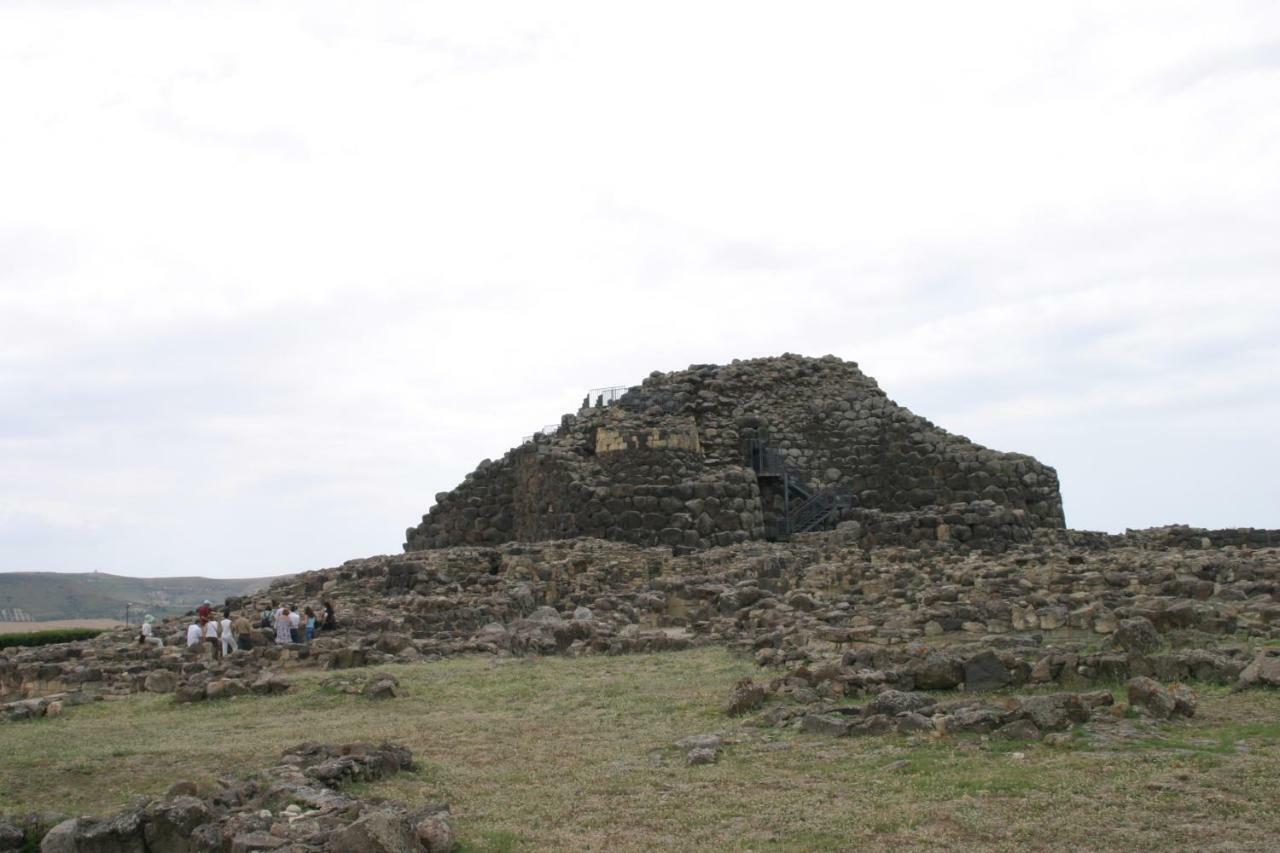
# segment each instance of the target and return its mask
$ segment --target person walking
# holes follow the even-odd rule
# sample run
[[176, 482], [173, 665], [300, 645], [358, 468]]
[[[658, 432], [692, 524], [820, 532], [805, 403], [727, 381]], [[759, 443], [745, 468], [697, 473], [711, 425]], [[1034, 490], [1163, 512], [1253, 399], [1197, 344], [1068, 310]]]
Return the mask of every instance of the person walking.
[[274, 625], [277, 645], [282, 645], [292, 643], [291, 630], [291, 625], [289, 608], [287, 606], [280, 609], [274, 621]]
[[317, 624], [317, 618], [315, 613], [311, 607], [307, 606], [305, 609], [305, 614], [306, 618], [304, 627], [305, 633], [305, 642], [309, 645], [315, 636]]
[[301, 642], [301, 634], [300, 630], [301, 620], [301, 615], [295, 607], [289, 614], [291, 635], [292, 641], [294, 644]]

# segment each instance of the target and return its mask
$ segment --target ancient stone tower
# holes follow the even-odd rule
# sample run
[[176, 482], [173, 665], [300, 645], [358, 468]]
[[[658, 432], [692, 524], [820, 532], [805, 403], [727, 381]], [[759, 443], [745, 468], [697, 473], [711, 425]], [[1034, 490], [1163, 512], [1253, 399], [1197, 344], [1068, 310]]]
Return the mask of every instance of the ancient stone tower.
[[793, 534], [849, 520], [858, 522], [864, 534], [894, 540], [1026, 539], [1034, 528], [1065, 526], [1056, 472], [1028, 455], [993, 451], [948, 433], [890, 400], [855, 364], [830, 356], [818, 359], [787, 355], [655, 374], [611, 400], [588, 398], [579, 413], [563, 417], [558, 427], [532, 437], [497, 461], [486, 460], [453, 491], [436, 494], [436, 504], [407, 535], [406, 550], [588, 536], [690, 549]]

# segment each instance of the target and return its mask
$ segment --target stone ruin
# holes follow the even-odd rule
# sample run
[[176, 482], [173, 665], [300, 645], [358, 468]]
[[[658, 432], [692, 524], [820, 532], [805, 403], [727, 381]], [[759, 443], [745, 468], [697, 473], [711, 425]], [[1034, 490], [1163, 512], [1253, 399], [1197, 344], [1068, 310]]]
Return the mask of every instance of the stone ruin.
[[[609, 405], [591, 405], [493, 463], [485, 463], [409, 532], [408, 553], [363, 558], [278, 580], [257, 595], [227, 601], [236, 611], [261, 612], [273, 598], [297, 606], [336, 601], [341, 627], [306, 645], [276, 645], [262, 628], [253, 649], [219, 661], [183, 650], [181, 619], [156, 625], [165, 647], [140, 646], [126, 628], [72, 644], [0, 650], [0, 719], [30, 726], [83, 702], [140, 692], [172, 694], [175, 701], [211, 701], [290, 689], [282, 673], [305, 666], [335, 670], [329, 687], [364, 701], [399, 701], [401, 686], [384, 672], [360, 678], [358, 668], [470, 653], [506, 656], [621, 654], [721, 645], [753, 657], [762, 675], [727, 688], [726, 715], [749, 715], [753, 728], [787, 727], [816, 735], [942, 737], [958, 733], [1057, 744], [1075, 737], [1145, 737], [1197, 711], [1195, 684], [1227, 685], [1237, 690], [1280, 689], [1280, 530], [1168, 527], [1111, 534], [1065, 529], [1055, 473], [1029, 457], [987, 450], [942, 431], [891, 403], [855, 365], [788, 356], [653, 376]], [[263, 831], [248, 811], [206, 802], [225, 850], [238, 834]], [[835, 495], [813, 530], [788, 529], [789, 504]], [[390, 808], [369, 819], [397, 837], [439, 824]], [[715, 761], [723, 742], [697, 734], [681, 742], [691, 765]], [[166, 819], [170, 803], [125, 812], [128, 832]], [[105, 833], [113, 822], [81, 819], [62, 833]], [[330, 821], [330, 850], [344, 822]], [[362, 806], [341, 813], [363, 819]]]
[[941, 429], [893, 402], [852, 361], [786, 355], [652, 374], [640, 384], [607, 400], [589, 395], [582, 408], [494, 461], [486, 460], [453, 491], [440, 494], [420, 524], [406, 532], [405, 551], [587, 536], [646, 545], [668, 545], [682, 552], [829, 528], [840, 522], [856, 522], [871, 543], [938, 538], [999, 544], [1029, 540], [1032, 530], [1065, 526], [1056, 471], [1029, 456], [991, 450]]
[[223, 777], [212, 784], [176, 781], [163, 798], [140, 797], [108, 819], [86, 816], [61, 819], [44, 813], [0, 820], [0, 853], [34, 850], [38, 842], [41, 853], [204, 853], [267, 851], [290, 853], [446, 853], [458, 849], [445, 804], [410, 807], [390, 802], [372, 802], [341, 790], [353, 783], [376, 781], [414, 767], [411, 751], [399, 745], [362, 743], [331, 745], [307, 742], [284, 751], [277, 764], [247, 778]]

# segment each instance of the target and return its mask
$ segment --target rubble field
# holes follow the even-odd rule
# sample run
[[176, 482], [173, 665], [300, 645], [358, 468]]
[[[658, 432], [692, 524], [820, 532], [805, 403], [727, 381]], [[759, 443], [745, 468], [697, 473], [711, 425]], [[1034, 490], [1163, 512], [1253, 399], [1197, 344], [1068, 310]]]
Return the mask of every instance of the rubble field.
[[[1178, 527], [1109, 535], [1050, 529], [997, 552], [933, 543], [871, 547], [841, 528], [781, 542], [747, 542], [695, 552], [590, 539], [440, 549], [368, 558], [290, 577], [229, 607], [255, 616], [275, 600], [296, 606], [335, 602], [341, 627], [306, 644], [273, 644], [268, 629], [254, 629], [254, 648], [217, 660], [178, 645], [184, 624], [171, 619], [156, 626], [164, 647], [140, 646], [124, 628], [82, 642], [0, 652], [1, 851], [59, 829], [49, 850], [328, 850], [374, 822], [386, 831], [384, 849], [509, 849], [647, 849], [660, 845], [835, 850], [851, 846], [1130, 849], [1170, 848], [1269, 849], [1280, 825], [1272, 790], [1280, 765], [1280, 549], [1266, 545], [1274, 531], [1201, 531]], [[407, 749], [411, 767], [337, 780], [342, 806], [315, 818], [316, 799], [258, 801], [244, 780], [279, 771], [282, 751], [308, 741], [330, 759], [346, 750]], [[205, 803], [201, 846], [145, 839], [190, 789]], [[74, 839], [119, 825], [140, 839], [138, 846], [96, 847]]]

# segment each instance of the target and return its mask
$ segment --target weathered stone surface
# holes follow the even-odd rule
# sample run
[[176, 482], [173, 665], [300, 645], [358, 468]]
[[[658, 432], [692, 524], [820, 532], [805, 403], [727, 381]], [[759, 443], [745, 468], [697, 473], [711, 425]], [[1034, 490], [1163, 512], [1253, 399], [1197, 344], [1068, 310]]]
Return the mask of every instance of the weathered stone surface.
[[807, 733], [834, 736], [843, 736], [848, 735], [852, 720], [842, 716], [827, 714], [808, 714], [801, 719], [801, 730]]
[[1119, 649], [1136, 654], [1149, 654], [1157, 650], [1160, 645], [1159, 635], [1151, 621], [1144, 617], [1138, 617], [1121, 621], [1111, 639], [1112, 644]]
[[688, 751], [686, 758], [687, 762], [690, 766], [702, 765], [715, 763], [718, 759], [719, 754], [717, 750], [705, 748], [696, 748]]
[[81, 820], [74, 818], [59, 823], [46, 833], [40, 844], [40, 853], [77, 853], [77, 840]]
[[1022, 699], [1020, 703], [1020, 712], [1039, 729], [1045, 731], [1058, 731], [1088, 720], [1090, 715], [1089, 710], [1078, 694], [1068, 693], [1033, 696]]
[[157, 693], [170, 693], [174, 691], [177, 686], [178, 680], [177, 676], [174, 672], [167, 670], [156, 670], [147, 675], [145, 681], [145, 690]]
[[935, 731], [934, 723], [930, 718], [918, 713], [911, 712], [900, 714], [894, 717], [898, 734], [923, 734]]
[[197, 827], [213, 820], [214, 815], [207, 803], [193, 796], [182, 796], [152, 804], [148, 809], [144, 835], [148, 850], [172, 853], [194, 853], [203, 849], [192, 842], [192, 834]]
[[735, 686], [726, 707], [726, 713], [731, 716], [737, 716], [759, 708], [763, 704], [765, 696], [765, 689], [760, 685], [755, 684], [752, 679], [746, 678], [739, 681]]
[[1248, 665], [1241, 671], [1238, 681], [1238, 686], [1242, 688], [1261, 686], [1280, 687], [1280, 650], [1271, 649], [1260, 651]]
[[14, 824], [4, 820], [0, 820], [0, 853], [16, 853], [16, 851], [22, 851], [25, 846], [25, 832]]
[[979, 692], [997, 690], [1008, 685], [1011, 680], [1011, 675], [999, 657], [994, 652], [984, 651], [964, 661], [964, 686], [966, 691]]
[[243, 682], [237, 679], [218, 679], [209, 682], [205, 687], [205, 698], [209, 700], [223, 699], [247, 693], [249, 688]]
[[413, 817], [415, 833], [419, 842], [428, 853], [454, 853], [459, 847], [455, 832], [447, 819], [447, 806], [434, 813]]
[[411, 827], [405, 814], [388, 809], [379, 809], [368, 813], [329, 838], [328, 849], [332, 853], [413, 853], [421, 848], [415, 828]]
[[1146, 677], [1137, 677], [1130, 680], [1127, 686], [1129, 702], [1131, 706], [1142, 709], [1158, 719], [1169, 719], [1175, 716], [1193, 716], [1198, 700], [1194, 692], [1182, 685], [1175, 684], [1167, 688], [1158, 682]]
[[1042, 737], [1040, 729], [1029, 719], [1020, 719], [1005, 724], [995, 729], [992, 733], [993, 738], [1005, 740], [1038, 740]]
[[938, 703], [934, 697], [924, 693], [899, 691], [890, 689], [878, 694], [867, 706], [867, 713], [874, 714], [885, 714], [891, 716], [926, 709]]
[[855, 736], [864, 736], [881, 735], [896, 730], [898, 723], [893, 717], [885, 714], [871, 714], [860, 719], [855, 718], [845, 733]]
[[927, 690], [938, 690], [955, 688], [963, 682], [965, 675], [964, 663], [958, 658], [946, 653], [931, 653], [920, 663], [912, 667], [916, 687]]

